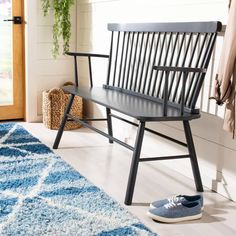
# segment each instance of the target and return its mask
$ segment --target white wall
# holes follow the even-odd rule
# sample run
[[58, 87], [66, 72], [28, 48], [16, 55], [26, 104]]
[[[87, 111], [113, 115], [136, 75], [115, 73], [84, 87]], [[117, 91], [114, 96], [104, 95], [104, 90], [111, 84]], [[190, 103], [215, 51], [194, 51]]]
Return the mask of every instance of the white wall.
[[[46, 19], [42, 14], [40, 0], [25, 0], [25, 4], [26, 36], [25, 40], [26, 50], [26, 121], [33, 122], [41, 120], [42, 114], [41, 108], [42, 104], [41, 99], [43, 89], [44, 91], [54, 87], [61, 86], [66, 81], [73, 80], [73, 61], [69, 58], [61, 56], [56, 60], [54, 60], [51, 54], [52, 42], [52, 35], [51, 31], [53, 22], [52, 11]], [[71, 12], [72, 26], [71, 49], [75, 51], [76, 45], [76, 7], [74, 7]]]
[[[167, 1], [159, 0], [77, 0], [77, 12], [78, 18], [77, 27], [77, 46], [80, 51], [88, 51], [108, 53], [109, 47], [109, 35], [106, 29], [107, 22], [150, 22], [173, 21], [199, 21], [218, 20], [225, 24], [227, 20], [227, 10], [228, 1], [224, 0], [171, 0]], [[230, 135], [222, 130], [222, 119], [218, 117], [203, 113], [202, 118], [192, 122], [192, 128], [197, 151], [204, 185], [212, 189], [221, 193], [229, 198], [236, 200], [236, 140], [232, 140]], [[143, 149], [144, 155], [165, 155], [179, 153], [183, 153], [185, 150], [162, 140], [151, 135], [146, 135]], [[184, 141], [184, 135], [182, 125], [178, 123], [162, 123], [158, 124], [152, 124], [149, 126]], [[134, 138], [134, 129], [118, 121], [114, 121], [114, 127], [116, 136], [121, 137], [128, 142], [132, 142]], [[167, 166], [168, 166], [192, 178], [191, 168], [188, 160], [164, 161]], [[101, 64], [96, 60], [94, 64], [96, 83], [104, 83], [106, 70], [103, 70]], [[87, 84], [86, 80], [88, 76], [87, 62], [81, 58], [80, 63], [80, 77], [83, 84]], [[104, 109], [96, 105], [92, 106], [90, 104], [87, 108], [88, 114], [92, 114], [99, 115], [104, 114]]]

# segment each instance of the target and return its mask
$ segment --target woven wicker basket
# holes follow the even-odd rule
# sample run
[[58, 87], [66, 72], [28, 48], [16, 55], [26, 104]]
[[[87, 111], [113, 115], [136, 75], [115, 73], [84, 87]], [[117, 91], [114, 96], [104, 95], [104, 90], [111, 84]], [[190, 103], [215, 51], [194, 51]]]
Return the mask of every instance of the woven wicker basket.
[[[66, 93], [60, 88], [54, 88], [46, 92], [45, 90], [43, 93], [43, 107], [42, 105], [43, 113], [43, 122], [46, 127], [50, 129], [56, 130], [59, 129], [66, 107], [70, 95]], [[72, 115], [82, 118], [82, 106], [83, 108], [82, 98], [75, 96], [72, 107], [70, 113]], [[76, 129], [81, 127], [81, 125], [74, 121], [72, 121], [68, 119], [66, 124], [64, 130], [69, 130]]]

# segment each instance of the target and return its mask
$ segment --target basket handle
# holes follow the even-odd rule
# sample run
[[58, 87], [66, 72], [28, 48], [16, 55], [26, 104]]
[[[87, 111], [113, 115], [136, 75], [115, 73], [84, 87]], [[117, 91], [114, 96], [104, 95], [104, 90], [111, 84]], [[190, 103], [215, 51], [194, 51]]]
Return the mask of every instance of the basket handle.
[[71, 86], [75, 85], [73, 82], [69, 81], [65, 82], [62, 86]]

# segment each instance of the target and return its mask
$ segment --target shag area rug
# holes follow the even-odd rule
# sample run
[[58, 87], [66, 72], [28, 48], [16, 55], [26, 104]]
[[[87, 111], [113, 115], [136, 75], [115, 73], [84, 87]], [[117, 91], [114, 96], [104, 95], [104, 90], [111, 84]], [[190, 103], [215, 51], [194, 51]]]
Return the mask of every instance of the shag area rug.
[[110, 197], [103, 191], [91, 183], [65, 162], [37, 139], [30, 134], [22, 127], [17, 124], [11, 123], [0, 124], [0, 235], [14, 236], [22, 235], [26, 236], [30, 235], [34, 236], [51, 235], [55, 236], [68, 235], [88, 236], [93, 235], [104, 236], [113, 235], [111, 236], [125, 235], [129, 236], [134, 235], [151, 236], [155, 235], [137, 219]]

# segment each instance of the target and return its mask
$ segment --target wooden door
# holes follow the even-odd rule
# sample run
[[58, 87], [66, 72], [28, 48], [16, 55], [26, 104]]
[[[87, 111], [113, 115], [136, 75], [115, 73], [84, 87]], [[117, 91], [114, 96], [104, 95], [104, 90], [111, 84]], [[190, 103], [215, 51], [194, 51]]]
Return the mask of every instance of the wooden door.
[[24, 95], [25, 91], [24, 74], [24, 11], [23, 0], [0, 0], [0, 120], [19, 119], [24, 118], [25, 108], [25, 102]]

